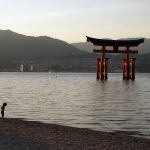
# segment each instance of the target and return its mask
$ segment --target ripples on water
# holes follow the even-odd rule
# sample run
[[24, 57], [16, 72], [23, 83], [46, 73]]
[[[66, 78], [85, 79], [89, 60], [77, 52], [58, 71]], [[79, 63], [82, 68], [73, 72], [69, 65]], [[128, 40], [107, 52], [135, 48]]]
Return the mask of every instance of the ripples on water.
[[21, 118], [28, 120], [33, 120], [70, 126], [88, 128], [96, 130], [112, 132], [114, 131], [121, 132], [119, 131], [129, 133], [148, 138], [150, 138], [150, 74], [136, 74], [136, 78], [134, 81], [130, 80], [122, 80], [122, 74], [109, 74], [107, 81], [97, 81], [95, 73], [26, 73], [0, 73], [0, 103], [6, 102], [9, 104], [6, 108], [6, 117]]

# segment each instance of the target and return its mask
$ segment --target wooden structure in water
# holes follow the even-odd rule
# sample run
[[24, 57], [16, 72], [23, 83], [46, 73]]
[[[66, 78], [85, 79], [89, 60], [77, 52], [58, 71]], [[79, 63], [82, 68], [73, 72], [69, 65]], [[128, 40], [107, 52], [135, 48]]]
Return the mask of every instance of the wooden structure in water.
[[[97, 79], [106, 80], [108, 78], [107, 71], [108, 58], [105, 58], [105, 54], [108, 53], [122, 53], [126, 54], [126, 58], [122, 60], [123, 75], [123, 79], [135, 79], [135, 58], [129, 58], [129, 54], [137, 54], [138, 52], [138, 50], [130, 50], [130, 47], [136, 47], [140, 44], [144, 42], [144, 38], [139, 39], [127, 40], [114, 40], [98, 39], [86, 36], [87, 37], [87, 41], [92, 43], [93, 45], [97, 46], [101, 46], [101, 50], [93, 49], [93, 52], [98, 53], [102, 53], [101, 58], [102, 59], [98, 58], [96, 60], [97, 67], [96, 65], [97, 75]], [[110, 46], [114, 49], [110, 50], [107, 50], [106, 48], [107, 46]], [[119, 47], [125, 47], [125, 50], [119, 50]]]

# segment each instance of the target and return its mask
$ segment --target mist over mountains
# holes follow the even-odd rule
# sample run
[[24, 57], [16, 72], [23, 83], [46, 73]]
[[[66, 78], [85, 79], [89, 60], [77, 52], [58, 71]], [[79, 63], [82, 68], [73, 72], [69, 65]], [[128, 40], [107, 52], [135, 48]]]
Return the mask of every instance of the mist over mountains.
[[55, 39], [50, 37], [44, 36], [37, 37], [27, 36], [20, 34], [14, 32], [10, 30], [0, 30], [0, 57], [11, 56], [44, 56], [53, 58], [58, 57], [62, 57], [68, 55], [78, 55], [87, 54], [87, 52], [82, 50], [80, 50], [74, 46], [65, 42], [61, 40]]
[[[93, 51], [91, 50], [95, 49], [99, 49], [102, 47], [98, 46], [94, 46], [89, 42], [81, 42], [77, 43], [71, 43], [71, 44], [81, 50], [88, 51], [86, 52], [93, 53]], [[138, 50], [138, 53], [141, 54], [149, 53], [150, 51], [150, 39], [144, 39], [144, 43], [138, 45], [140, 46], [136, 47], [131, 47], [131, 50]], [[107, 49], [113, 49], [111, 47]], [[131, 38], [126, 38], [129, 39], [133, 39]]]

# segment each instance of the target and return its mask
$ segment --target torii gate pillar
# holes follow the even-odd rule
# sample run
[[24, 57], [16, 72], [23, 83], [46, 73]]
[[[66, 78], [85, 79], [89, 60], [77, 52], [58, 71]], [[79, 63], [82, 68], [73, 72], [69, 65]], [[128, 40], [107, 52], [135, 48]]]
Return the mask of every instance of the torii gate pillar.
[[[122, 63], [123, 75], [123, 79], [135, 79], [135, 61], [136, 59], [135, 58], [131, 58], [129, 63], [128, 64], [130, 65], [127, 65], [127, 63], [126, 59], [122, 59]], [[127, 69], [129, 69], [129, 72], [127, 72]]]
[[105, 79], [105, 81], [108, 77], [108, 70], [107, 72], [108, 64], [108, 59], [110, 58], [104, 58], [103, 62], [102, 63], [102, 59], [98, 58], [96, 60], [97, 65], [96, 65], [97, 79], [101, 79], [101, 80]]

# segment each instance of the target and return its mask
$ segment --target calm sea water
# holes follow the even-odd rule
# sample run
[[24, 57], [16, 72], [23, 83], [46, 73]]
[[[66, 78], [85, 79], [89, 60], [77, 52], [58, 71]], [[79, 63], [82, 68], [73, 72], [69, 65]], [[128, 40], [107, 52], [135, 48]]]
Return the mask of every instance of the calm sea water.
[[5, 116], [8, 118], [22, 118], [26, 120], [32, 120], [48, 123], [64, 125], [84, 128], [88, 128], [101, 131], [115, 132], [122, 132], [139, 136], [150, 138], [150, 74], [136, 74], [136, 78], [134, 81], [130, 80], [122, 80], [122, 74], [108, 74], [108, 81], [96, 81], [96, 73], [25, 73], [16, 73], [0, 73], [0, 103], [7, 102], [8, 106], [6, 107]]

